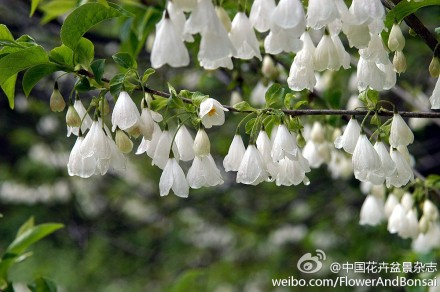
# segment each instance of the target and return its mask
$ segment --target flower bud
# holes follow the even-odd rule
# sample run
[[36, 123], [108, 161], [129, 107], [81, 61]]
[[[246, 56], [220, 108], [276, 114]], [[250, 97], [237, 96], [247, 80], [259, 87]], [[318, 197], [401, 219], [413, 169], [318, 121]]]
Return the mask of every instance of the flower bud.
[[425, 200], [423, 206], [423, 215], [429, 220], [435, 220], [438, 218], [439, 212], [436, 206], [429, 200]]
[[389, 37], [388, 42], [388, 46], [391, 51], [402, 51], [405, 45], [405, 39], [399, 26], [396, 22], [392, 27]]
[[217, 16], [225, 28], [227, 32], [230, 32], [231, 28], [232, 25], [231, 20], [228, 15], [224, 8], [220, 6], [216, 6], [215, 9]]
[[440, 61], [438, 57], [433, 57], [429, 66], [429, 72], [431, 76], [431, 77], [435, 78], [440, 76]]
[[109, 104], [106, 98], [105, 97], [99, 101], [99, 110], [102, 111], [103, 111], [103, 116], [104, 116], [108, 115], [110, 111]]
[[311, 130], [310, 136], [312, 141], [316, 143], [323, 143], [325, 140], [325, 131], [321, 123], [317, 122], [314, 122], [314, 123]]
[[210, 142], [208, 137], [204, 129], [202, 128], [198, 130], [198, 131], [194, 141], [193, 149], [195, 153], [195, 155], [200, 156], [206, 156], [211, 153], [210, 152]]
[[396, 51], [393, 60], [393, 64], [395, 72], [399, 73], [404, 73], [406, 70], [407, 66], [406, 59], [402, 51]]
[[130, 153], [133, 148], [133, 144], [131, 140], [129, 138], [122, 130], [118, 129], [116, 132], [115, 138], [115, 142], [120, 151], [124, 153]]
[[242, 99], [241, 95], [238, 91], [234, 90], [231, 95], [230, 101], [230, 105], [232, 106], [242, 101]]
[[263, 59], [262, 66], [262, 72], [263, 76], [270, 80], [273, 80], [277, 78], [278, 72], [278, 71], [273, 60], [269, 55], [265, 55]]
[[297, 135], [296, 139], [297, 143], [298, 146], [302, 148], [304, 147], [306, 143], [305, 139], [302, 134], [301, 132]]
[[419, 230], [422, 233], [426, 233], [429, 229], [430, 225], [430, 221], [427, 219], [425, 215], [421, 215], [423, 216], [421, 217], [418, 224]]
[[72, 127], [79, 127], [81, 124], [81, 119], [78, 113], [72, 104], [68, 108], [68, 110], [66, 116], [66, 122], [67, 126]]
[[59, 112], [63, 111], [66, 105], [66, 104], [63, 97], [58, 89], [58, 85], [56, 81], [55, 84], [53, 92], [50, 98], [50, 107], [53, 112]]

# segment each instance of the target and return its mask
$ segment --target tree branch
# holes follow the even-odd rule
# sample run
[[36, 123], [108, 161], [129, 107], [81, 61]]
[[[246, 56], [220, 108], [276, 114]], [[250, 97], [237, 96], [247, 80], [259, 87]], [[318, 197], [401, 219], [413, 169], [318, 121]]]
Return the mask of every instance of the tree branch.
[[[328, 115], [351, 116], [365, 116], [370, 112], [367, 110], [353, 110], [331, 109], [304, 109], [292, 110], [282, 109], [282, 112], [287, 115], [294, 116], [321, 115]], [[416, 112], [402, 111], [397, 112], [403, 117], [420, 118], [440, 118], [440, 112], [432, 112], [424, 111]], [[144, 86], [143, 91], [153, 95], [160, 96], [168, 99], [171, 95], [169, 93], [161, 91], [151, 88], [147, 86]], [[382, 116], [393, 116], [394, 113], [395, 112], [383, 109], [377, 110], [377, 115]], [[81, 69], [76, 72], [77, 74], [91, 78], [94, 78], [94, 74], [84, 69]], [[253, 111], [242, 110], [238, 110], [231, 106], [227, 105], [222, 105], [227, 109], [232, 112], [245, 113], [250, 113]], [[183, 102], [191, 104], [192, 100], [187, 98], [179, 97]], [[110, 80], [106, 78], [102, 78], [102, 81], [108, 83]], [[275, 109], [269, 109], [270, 111]], [[142, 88], [137, 88], [140, 90]]]

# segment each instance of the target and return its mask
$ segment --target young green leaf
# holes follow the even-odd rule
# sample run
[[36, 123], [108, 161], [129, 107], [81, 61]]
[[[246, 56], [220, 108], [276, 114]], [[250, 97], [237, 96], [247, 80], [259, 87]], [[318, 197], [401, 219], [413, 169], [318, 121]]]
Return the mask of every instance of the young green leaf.
[[254, 127], [256, 120], [256, 118], [253, 118], [251, 119], [246, 123], [245, 128], [245, 132], [248, 134], [250, 134], [252, 130], [253, 126]]
[[14, 41], [14, 39], [11, 33], [8, 28], [4, 24], [0, 24], [0, 40], [13, 41]]
[[275, 108], [281, 108], [283, 105], [285, 89], [279, 84], [276, 83], [269, 87], [269, 88], [266, 92], [265, 96], [266, 104], [266, 108], [274, 107]]
[[243, 101], [238, 103], [234, 105], [233, 104], [233, 109], [234, 108], [240, 111], [255, 111], [257, 110], [248, 103], [245, 101]]
[[8, 99], [10, 108], [12, 109], [14, 108], [15, 98], [15, 87], [17, 76], [17, 74], [15, 74], [12, 76], [1, 85], [1, 87]]
[[117, 74], [111, 79], [109, 83], [110, 89], [110, 93], [114, 96], [118, 96], [119, 94], [122, 90], [125, 74], [121, 73]]
[[78, 64], [82, 65], [85, 69], [90, 67], [90, 63], [93, 61], [94, 57], [94, 47], [93, 43], [89, 40], [85, 38], [81, 38], [77, 45], [76, 49], [74, 52], [74, 57], [75, 65]]
[[21, 225], [17, 233], [16, 237], [18, 237], [35, 226], [35, 223], [34, 218], [32, 215], [25, 223]]
[[62, 46], [56, 47], [50, 51], [49, 52], [49, 59], [53, 62], [57, 63], [61, 65], [66, 65], [73, 68], [74, 64], [73, 51], [68, 47], [64, 45], [60, 45]]
[[60, 33], [62, 42], [67, 46], [74, 50], [75, 50], [82, 36], [91, 28], [102, 21], [122, 16], [129, 16], [130, 14], [115, 4], [111, 5], [112, 7], [97, 3], [87, 3], [80, 6], [67, 16], [61, 28], [61, 32]]
[[37, 8], [40, 1], [41, 0], [32, 0], [31, 3], [30, 17], [34, 14]]
[[194, 92], [191, 98], [193, 102], [194, 105], [198, 107], [199, 105], [200, 107], [201, 102], [205, 99], [209, 97], [208, 95], [205, 95], [199, 92]]
[[294, 108], [294, 109], [298, 109], [302, 107], [303, 106], [308, 104], [308, 101], [302, 100], [303, 101], [299, 101], [295, 103]]
[[142, 77], [142, 84], [145, 84], [151, 75], [155, 73], [155, 70], [153, 68], [149, 68], [147, 69], [146, 69]]
[[43, 64], [37, 65], [28, 69], [24, 74], [22, 82], [23, 90], [26, 96], [29, 96], [30, 93], [33, 88], [42, 78], [55, 72], [61, 70], [61, 69], [57, 64], [51, 63], [47, 63]]
[[48, 62], [48, 57], [46, 53], [42, 47], [38, 46], [33, 46], [7, 55], [0, 59], [0, 86], [13, 75], [28, 68], [39, 64]]
[[95, 80], [99, 83], [103, 82], [102, 81], [103, 76], [105, 68], [105, 59], [95, 59], [91, 64], [91, 69], [95, 77]]
[[34, 280], [36, 281], [30, 285], [28, 285], [28, 288], [33, 292], [56, 292], [57, 290], [56, 284], [54, 282], [44, 278], [40, 277]]
[[121, 52], [114, 54], [112, 57], [115, 62], [119, 65], [123, 67], [128, 69], [133, 68], [133, 69], [137, 68], [137, 64], [133, 57], [128, 53], [124, 52]]

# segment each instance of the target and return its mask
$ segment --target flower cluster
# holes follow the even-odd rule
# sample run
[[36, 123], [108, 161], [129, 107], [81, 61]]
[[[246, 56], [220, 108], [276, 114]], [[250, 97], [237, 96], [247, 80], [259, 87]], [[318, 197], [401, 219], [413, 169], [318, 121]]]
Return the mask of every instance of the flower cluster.
[[426, 198], [416, 202], [413, 194], [398, 188], [394, 189], [385, 199], [386, 190], [384, 185], [379, 185], [363, 184], [362, 189], [367, 195], [360, 212], [360, 224], [375, 226], [387, 220], [387, 228], [390, 233], [396, 234], [404, 239], [408, 238], [412, 239], [412, 246], [414, 250], [421, 252], [425, 252], [440, 246], [440, 230], [439, 213], [438, 209], [432, 201]]

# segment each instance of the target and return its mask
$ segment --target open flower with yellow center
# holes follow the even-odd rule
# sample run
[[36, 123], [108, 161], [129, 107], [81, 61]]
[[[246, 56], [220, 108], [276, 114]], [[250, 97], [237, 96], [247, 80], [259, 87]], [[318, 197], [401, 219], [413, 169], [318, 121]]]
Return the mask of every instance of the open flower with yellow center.
[[225, 118], [224, 111], [229, 111], [221, 103], [216, 100], [212, 98], [205, 98], [200, 105], [199, 117], [201, 118], [203, 126], [206, 128], [211, 128], [212, 126], [216, 126], [224, 124]]

